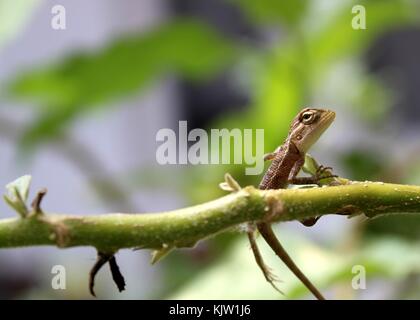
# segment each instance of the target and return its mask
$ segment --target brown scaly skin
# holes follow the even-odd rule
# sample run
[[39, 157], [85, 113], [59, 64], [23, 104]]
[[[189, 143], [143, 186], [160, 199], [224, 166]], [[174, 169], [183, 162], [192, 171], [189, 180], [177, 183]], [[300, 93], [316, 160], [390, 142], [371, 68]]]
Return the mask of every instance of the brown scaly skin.
[[[305, 158], [305, 154], [308, 150], [318, 139], [334, 120], [336, 114], [332, 111], [323, 109], [306, 108], [299, 113], [292, 122], [288, 136], [284, 143], [272, 153], [265, 156], [265, 160], [272, 160], [272, 163], [264, 176], [259, 186], [260, 189], [277, 189], [286, 188], [290, 184], [303, 184], [318, 183], [322, 174], [322, 170], [313, 177], [306, 177], [300, 178], [296, 177], [304, 164]], [[257, 228], [260, 233], [273, 250], [287, 266], [318, 299], [323, 300], [324, 298], [317, 288], [316, 288], [296, 265], [281, 245], [274, 233], [269, 223], [261, 222], [257, 224]], [[249, 225], [248, 236], [255, 259], [266, 279], [274, 288], [278, 290], [274, 284], [275, 279], [264, 262], [256, 244], [255, 238], [254, 225]], [[302, 223], [308, 226], [313, 225], [317, 219], [302, 220]]]

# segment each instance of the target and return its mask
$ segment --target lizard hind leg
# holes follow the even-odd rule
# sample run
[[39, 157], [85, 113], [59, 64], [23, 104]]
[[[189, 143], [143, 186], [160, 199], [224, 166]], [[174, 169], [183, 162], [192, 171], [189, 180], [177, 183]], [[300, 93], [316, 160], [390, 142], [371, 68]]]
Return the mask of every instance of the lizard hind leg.
[[267, 243], [272, 249], [276, 254], [283, 262], [295, 275], [307, 288], [318, 300], [326, 300], [321, 293], [311, 282], [305, 275], [297, 266], [282, 246], [272, 230], [270, 225], [266, 223], [259, 223], [257, 226], [259, 231]]
[[259, 250], [256, 240], [255, 235], [255, 230], [251, 230], [251, 227], [247, 232], [248, 237], [253, 254], [256, 262], [263, 274], [267, 282], [269, 282], [272, 287], [277, 291], [282, 294], [285, 294], [276, 286], [275, 282], [278, 282], [279, 280], [272, 272], [270, 268], [266, 265]]

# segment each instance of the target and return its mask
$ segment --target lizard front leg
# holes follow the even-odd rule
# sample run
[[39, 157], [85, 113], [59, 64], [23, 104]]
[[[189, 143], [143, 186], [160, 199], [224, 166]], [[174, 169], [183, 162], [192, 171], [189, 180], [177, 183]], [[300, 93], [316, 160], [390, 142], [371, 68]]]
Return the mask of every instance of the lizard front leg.
[[281, 150], [281, 146], [277, 148], [276, 148], [274, 152], [268, 153], [264, 155], [264, 161], [269, 161], [273, 160], [280, 151]]
[[[291, 171], [289, 178], [289, 184], [301, 185], [314, 184], [320, 185], [320, 181], [324, 179], [338, 177], [335, 175], [329, 174], [329, 171], [333, 169], [330, 167], [319, 166], [317, 169], [315, 174], [309, 177], [297, 177], [297, 175], [304, 164], [306, 158], [302, 157], [302, 159], [296, 162], [294, 166]], [[309, 218], [298, 221], [307, 227], [310, 227], [316, 224], [316, 223], [320, 217]]]
[[320, 181], [326, 179], [332, 178], [336, 178], [338, 176], [331, 173], [329, 172], [333, 169], [330, 167], [325, 167], [322, 165], [317, 168], [317, 172], [313, 175], [309, 177], [298, 177], [290, 175], [289, 182], [291, 184], [299, 185], [316, 184], [321, 187]]

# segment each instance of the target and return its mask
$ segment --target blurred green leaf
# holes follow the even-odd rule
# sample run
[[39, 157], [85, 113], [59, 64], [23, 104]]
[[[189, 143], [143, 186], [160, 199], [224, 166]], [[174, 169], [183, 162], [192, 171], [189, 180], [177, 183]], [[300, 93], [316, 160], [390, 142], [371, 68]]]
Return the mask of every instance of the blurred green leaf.
[[188, 249], [176, 250], [167, 257], [159, 264], [162, 268], [165, 286], [152, 297], [159, 297], [166, 296], [194, 281], [201, 276], [201, 274], [212, 267], [219, 262], [219, 259], [230, 258], [225, 254], [230, 252], [228, 252], [231, 245], [235, 245], [236, 241], [241, 235], [236, 232], [226, 232], [217, 236], [193, 249]]
[[[330, 22], [325, 25], [324, 28], [314, 33], [307, 47], [311, 54], [311, 59], [317, 63], [312, 66], [319, 70], [325, 69], [327, 65], [331, 65], [336, 61], [345, 57], [361, 53], [374, 39], [379, 37], [396, 26], [400, 27], [408, 24], [414, 21], [416, 14], [413, 8], [413, 4], [403, 0], [365, 1], [352, 1], [348, 6], [344, 6], [342, 11], [338, 12], [332, 17]], [[354, 15], [351, 10], [352, 6], [357, 4], [362, 5], [366, 8], [366, 29], [357, 30], [353, 30], [351, 22]]]
[[369, 121], [370, 125], [375, 126], [373, 125], [382, 126], [383, 124], [383, 120], [388, 113], [395, 101], [394, 100], [393, 92], [383, 84], [380, 80], [364, 75], [359, 84], [360, 90], [354, 100], [354, 110], [359, 113], [361, 117]]
[[373, 153], [372, 150], [356, 150], [356, 149], [341, 156], [341, 162], [345, 168], [346, 172], [348, 172], [350, 178], [354, 180], [376, 180], [377, 178], [383, 170], [385, 165], [383, 161], [386, 157], [381, 156], [377, 153]]
[[361, 264], [364, 264], [363, 260], [372, 264], [374, 263], [381, 267], [386, 273], [389, 278], [402, 278], [413, 272], [420, 272], [420, 256], [419, 243], [414, 241], [406, 241], [399, 238], [387, 236], [389, 237], [385, 237], [377, 238], [376, 240], [368, 241], [364, 247], [358, 255], [361, 260]]
[[[321, 29], [313, 32], [309, 31], [301, 34], [295, 33], [284, 42], [278, 44], [268, 52], [259, 54], [256, 71], [254, 64], [251, 71], [254, 82], [251, 89], [254, 93], [254, 102], [249, 113], [239, 117], [234, 114], [235, 119], [224, 118], [221, 123], [233, 123], [237, 126], [265, 128], [266, 145], [269, 150], [279, 144], [287, 132], [291, 120], [300, 108], [311, 102], [312, 92], [318, 88], [322, 78], [334, 67], [335, 63], [352, 55], [360, 54], [374, 39], [397, 25], [409, 24], [414, 18], [414, 14], [405, 1], [388, 1], [362, 2], [368, 13], [368, 22], [366, 30], [354, 30], [351, 26], [352, 13], [351, 9], [355, 2], [341, 7]], [[255, 6], [259, 8], [259, 2], [253, 2]]]
[[250, 0], [228, 0], [238, 5], [250, 18], [258, 23], [284, 23], [287, 25], [296, 25], [304, 15], [307, 9], [308, 1], [306, 0], [283, 1], [275, 0], [262, 0], [258, 1]]
[[0, 0], [0, 47], [4, 45], [6, 42], [11, 40], [25, 25], [28, 21], [34, 11], [38, 6], [42, 2], [39, 0]]
[[277, 47], [268, 52], [260, 53], [257, 65], [253, 65], [248, 76], [252, 81], [248, 89], [254, 97], [248, 112], [223, 115], [219, 120], [212, 124], [212, 127], [241, 128], [264, 128], [264, 134], [265, 152], [273, 151], [283, 140], [286, 137], [291, 121], [303, 104], [306, 96], [306, 85], [305, 62], [299, 52], [297, 44], [292, 41]]
[[25, 136], [25, 142], [33, 142], [53, 134], [77, 115], [92, 108], [103, 108], [108, 106], [110, 101], [132, 94], [140, 90], [157, 77], [167, 72], [175, 72], [192, 79], [199, 80], [212, 76], [232, 61], [235, 51], [235, 47], [212, 29], [206, 25], [195, 21], [187, 21], [181, 20], [164, 25], [149, 33], [127, 37], [118, 40], [106, 48], [93, 53], [84, 53], [72, 56], [52, 66], [48, 66], [39, 70], [29, 72], [17, 78], [11, 86], [11, 91], [15, 96], [29, 98], [35, 101], [43, 110], [38, 120]]
[[291, 121], [302, 107], [306, 98], [307, 94], [305, 66], [306, 62], [303, 58], [298, 49], [300, 45], [293, 43], [277, 48], [273, 54], [266, 60], [264, 73], [262, 74], [256, 97], [255, 107], [252, 111], [252, 117], [256, 122], [258, 126], [265, 129], [265, 140], [270, 152], [283, 141], [287, 134]]
[[368, 237], [371, 236], [378, 236], [391, 235], [395, 237], [398, 236], [410, 240], [420, 240], [420, 216], [415, 214], [408, 214], [404, 215], [398, 214], [400, 215], [391, 215], [380, 217], [368, 222], [366, 226], [365, 233]]
[[[216, 128], [264, 128], [265, 152], [273, 151], [285, 138], [292, 119], [301, 108], [315, 103], [313, 98], [324, 83], [323, 79], [338, 63], [361, 55], [376, 37], [396, 26], [406, 25], [413, 20], [412, 8], [406, 1], [382, 1], [363, 3], [366, 7], [368, 23], [366, 30], [352, 30], [351, 25], [352, 14], [351, 9], [356, 1], [341, 3], [322, 24], [322, 28], [303, 30], [306, 32], [293, 32], [281, 42], [271, 43], [271, 47], [247, 52], [239, 57], [241, 69], [238, 73], [237, 81], [242, 83], [253, 99], [247, 112], [229, 114], [225, 113], [209, 126]], [[215, 188], [223, 179], [224, 172], [230, 172], [241, 185], [256, 184], [259, 176], [244, 176], [244, 165], [232, 165], [230, 166], [200, 166], [197, 171], [193, 168], [188, 168], [189, 181], [196, 181], [188, 185], [185, 192], [194, 202], [206, 201], [221, 194]], [[349, 156], [348, 163], [353, 176], [364, 180], [372, 178], [381, 168], [376, 159], [361, 159], [360, 155]], [[375, 83], [375, 79], [369, 77], [369, 81], [361, 82], [360, 93], [355, 99], [354, 94], [350, 96], [364, 107], [378, 100], [382, 102], [386, 99], [380, 86]], [[289, 6], [294, 7], [302, 4], [298, 2], [259, 2], [243, 0], [234, 0], [239, 4], [249, 8], [257, 7], [255, 14], [261, 10], [273, 15], [278, 14], [274, 7]], [[319, 23], [319, 13], [301, 19], [311, 19]], [[371, 108], [372, 118], [379, 113], [381, 107]], [[348, 87], [344, 80], [344, 90], [353, 90]], [[361, 79], [365, 76], [361, 70]], [[355, 84], [351, 83], [352, 89]]]
[[418, 160], [419, 158], [420, 160], [420, 148], [418, 148], [407, 154], [406, 159], [403, 163], [399, 165], [404, 175], [404, 181], [409, 184], [420, 184], [420, 164]]
[[[290, 291], [300, 284], [281, 262], [272, 252], [268, 246], [264, 244], [262, 240], [258, 239], [264, 259], [281, 281], [278, 285], [281, 290], [285, 292], [287, 296], [282, 295], [276, 291], [265, 281], [264, 277], [256, 264], [246, 236], [242, 235], [215, 264], [202, 272], [200, 276], [188, 283], [170, 296], [168, 296], [172, 299], [283, 299], [292, 298]], [[297, 264], [302, 266], [302, 262], [308, 258], [311, 260], [311, 268], [303, 268], [309, 277], [318, 283], [314, 278], [319, 279], [319, 275], [324, 272], [324, 268], [329, 262], [330, 256], [316, 247], [310, 244], [300, 237], [292, 235], [286, 232], [282, 234], [282, 243], [287, 247], [290, 252], [294, 252], [293, 256]], [[332, 260], [331, 266], [336, 263]], [[304, 296], [308, 293], [304, 291]]]
[[[351, 286], [351, 280], [355, 275], [351, 270], [356, 264], [365, 267], [367, 278], [367, 288], [369, 289], [369, 282], [375, 279], [394, 280], [401, 281], [414, 272], [420, 271], [420, 258], [419, 243], [409, 243], [395, 238], [366, 242], [363, 248], [356, 248], [357, 252], [343, 254], [341, 247], [336, 251], [319, 247], [298, 235], [289, 233], [283, 230], [281, 240], [292, 255], [297, 264], [301, 267], [310, 279], [324, 291], [328, 289], [334, 293], [333, 298], [343, 298], [340, 294], [344, 289], [346, 297], [358, 294]], [[260, 249], [268, 265], [272, 267], [273, 271], [281, 280], [278, 287], [285, 292], [286, 296], [282, 296], [267, 283], [256, 265], [245, 236], [242, 236], [234, 245], [229, 248], [229, 252], [210, 268], [206, 269], [201, 275], [168, 297], [174, 299], [296, 299], [310, 296], [305, 288], [272, 252], [266, 245], [261, 245]], [[334, 289], [338, 287], [340, 291]]]

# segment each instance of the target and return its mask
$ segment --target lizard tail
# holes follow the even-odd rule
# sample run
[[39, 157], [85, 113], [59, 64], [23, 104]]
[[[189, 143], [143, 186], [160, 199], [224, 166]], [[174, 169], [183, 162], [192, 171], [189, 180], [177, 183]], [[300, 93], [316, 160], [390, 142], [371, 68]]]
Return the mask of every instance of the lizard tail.
[[325, 300], [324, 296], [320, 292], [310, 281], [303, 273], [293, 261], [278, 240], [273, 231], [270, 225], [265, 223], [258, 223], [257, 227], [260, 233], [276, 254], [296, 276], [308, 289], [318, 300]]

